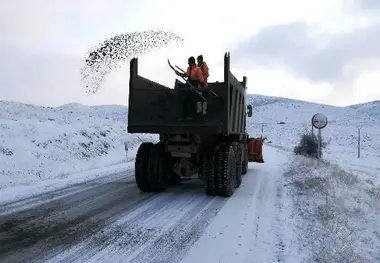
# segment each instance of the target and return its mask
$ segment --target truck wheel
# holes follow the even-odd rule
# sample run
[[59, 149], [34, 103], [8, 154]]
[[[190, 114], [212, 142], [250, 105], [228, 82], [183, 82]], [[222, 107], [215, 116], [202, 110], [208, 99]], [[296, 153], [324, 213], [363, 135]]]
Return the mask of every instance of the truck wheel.
[[218, 195], [224, 197], [229, 197], [233, 195], [236, 183], [235, 184], [236, 176], [236, 159], [232, 145], [226, 147], [222, 147], [218, 160], [218, 172], [217, 176], [218, 184]]
[[248, 163], [246, 162], [245, 161], [242, 165], [242, 175], [245, 175], [247, 173], [248, 169]]
[[151, 149], [152, 149], [153, 145], [153, 143], [149, 142], [143, 142], [139, 147], [136, 157], [135, 162], [135, 178], [137, 186], [141, 191], [146, 192], [150, 192], [151, 190], [148, 178], [147, 168]]
[[247, 173], [248, 169], [248, 149], [247, 144], [245, 148], [244, 146], [244, 160], [242, 164], [242, 175], [245, 175]]
[[160, 192], [165, 190], [168, 172], [167, 169], [169, 160], [168, 155], [165, 151], [164, 145], [161, 143], [154, 144], [151, 150], [148, 163], [148, 178], [152, 192]]
[[236, 175], [235, 188], [241, 187], [240, 186], [242, 182], [242, 165], [243, 164], [240, 163], [236, 164]]
[[235, 158], [236, 162], [236, 173], [235, 188], [241, 187], [240, 186], [242, 182], [242, 165], [241, 160], [242, 154], [242, 150], [240, 146], [240, 145], [235, 148], [234, 149]]
[[207, 194], [211, 196], [216, 196], [217, 194], [216, 173], [216, 164], [215, 166], [216, 160], [217, 151], [216, 149], [212, 149], [207, 151], [203, 153], [202, 158], [202, 160], [201, 173], [204, 180], [204, 184], [205, 188]]

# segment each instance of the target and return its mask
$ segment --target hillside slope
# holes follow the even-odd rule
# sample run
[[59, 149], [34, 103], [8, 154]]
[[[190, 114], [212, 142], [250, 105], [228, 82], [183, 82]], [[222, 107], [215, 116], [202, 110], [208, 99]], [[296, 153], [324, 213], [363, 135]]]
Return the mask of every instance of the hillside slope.
[[[298, 143], [299, 135], [307, 131], [311, 131], [311, 119], [314, 114], [319, 112], [324, 114], [328, 117], [329, 122], [326, 128], [322, 130], [322, 137], [328, 144], [325, 151], [325, 157], [331, 159], [347, 163], [360, 163], [364, 160], [370, 164], [371, 168], [380, 167], [380, 142], [379, 138], [380, 118], [380, 114], [375, 114], [380, 111], [380, 102], [372, 102], [359, 105], [344, 107], [338, 107], [282, 98], [250, 95], [247, 102], [253, 105], [253, 117], [248, 119], [247, 129], [251, 136], [255, 137], [263, 135], [274, 145], [290, 150]], [[357, 159], [358, 145], [358, 129], [361, 128], [361, 159]], [[281, 122], [285, 122], [285, 124], [278, 124]]]
[[13, 102], [0, 101], [1, 110], [0, 115], [0, 164], [0, 188], [6, 186], [30, 183], [52, 178], [63, 178], [73, 173], [95, 168], [100, 168], [126, 161], [125, 143], [130, 148], [134, 147], [142, 140], [151, 140], [154, 136], [140, 136], [127, 134], [126, 127], [127, 106], [96, 106], [90, 107], [78, 104], [70, 104], [55, 108], [49, 108]]

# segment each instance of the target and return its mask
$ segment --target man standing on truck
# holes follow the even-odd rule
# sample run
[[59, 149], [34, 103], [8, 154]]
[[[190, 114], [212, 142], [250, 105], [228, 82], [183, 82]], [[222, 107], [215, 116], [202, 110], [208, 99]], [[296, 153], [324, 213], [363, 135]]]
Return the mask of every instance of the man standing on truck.
[[[203, 59], [203, 55], [199, 55], [197, 58], [197, 64], [200, 69], [201, 69], [203, 76], [204, 80], [203, 85], [204, 88], [207, 88], [208, 86], [209, 69], [207, 64]], [[202, 109], [202, 113], [205, 115], [207, 111], [207, 102], [205, 102], [205, 101], [200, 104], [202, 105], [197, 107]], [[208, 93], [207, 91], [203, 93], [203, 97], [204, 96], [206, 100], [208, 100]]]
[[188, 60], [188, 65], [189, 65], [186, 73], [181, 73], [177, 71], [176, 70], [176, 74], [185, 78], [186, 77], [188, 78], [187, 81], [190, 84], [195, 87], [202, 86], [204, 85], [204, 81], [203, 74], [201, 70], [196, 64], [195, 59], [194, 57], [190, 57]]
[[208, 66], [206, 62], [204, 62], [202, 54], [197, 57], [197, 63], [201, 70], [203, 74], [204, 81], [203, 83], [203, 87], [207, 88], [208, 84], [209, 70]]
[[[194, 91], [189, 91], [185, 90], [183, 91], [179, 91], [178, 95], [179, 95], [180, 106], [182, 113], [181, 112], [182, 119], [191, 119], [194, 117], [194, 113], [198, 113], [201, 112], [197, 98], [196, 94], [194, 94]], [[175, 71], [176, 74], [184, 78], [188, 77], [187, 78], [187, 83], [195, 87], [203, 86], [204, 81], [203, 74], [200, 68], [196, 64], [195, 58], [193, 56], [188, 59], [188, 65], [187, 71], [183, 73]], [[195, 110], [194, 106], [190, 101], [197, 101]]]

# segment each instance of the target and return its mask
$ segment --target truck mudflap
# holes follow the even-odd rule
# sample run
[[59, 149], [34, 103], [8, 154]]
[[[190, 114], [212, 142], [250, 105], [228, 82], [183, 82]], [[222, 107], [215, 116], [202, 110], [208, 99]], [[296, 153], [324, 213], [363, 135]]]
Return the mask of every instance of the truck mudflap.
[[262, 138], [261, 137], [257, 138], [249, 138], [247, 143], [248, 149], [248, 161], [251, 162], [264, 163], [262, 151], [263, 145], [263, 143], [266, 138]]

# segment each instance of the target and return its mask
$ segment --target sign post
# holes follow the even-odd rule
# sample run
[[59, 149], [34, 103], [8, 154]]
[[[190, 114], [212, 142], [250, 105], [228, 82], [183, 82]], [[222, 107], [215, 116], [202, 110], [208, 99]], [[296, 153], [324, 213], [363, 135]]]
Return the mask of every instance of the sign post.
[[360, 146], [361, 136], [361, 127], [359, 127], [358, 130], [358, 158], [360, 158], [360, 150], [361, 144]]
[[316, 113], [318, 114], [314, 114], [312, 118], [312, 127], [318, 129], [318, 159], [322, 158], [321, 157], [321, 150], [322, 144], [321, 146], [322, 141], [321, 130], [327, 126], [328, 120], [326, 116], [320, 113]]

